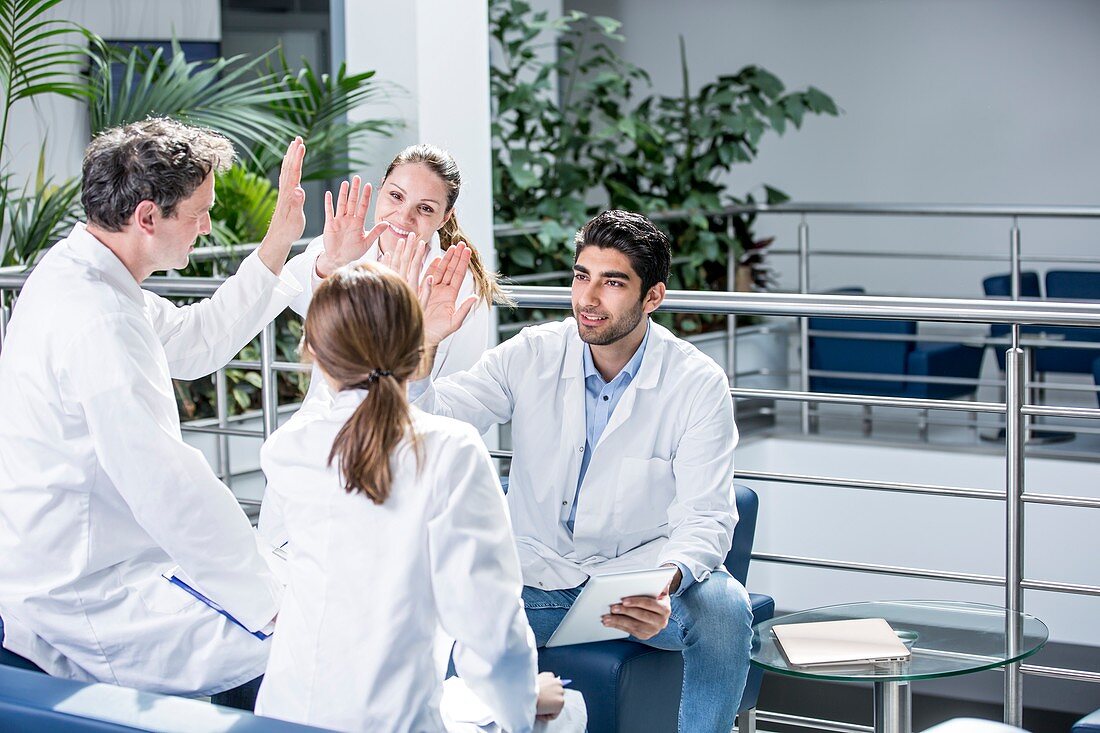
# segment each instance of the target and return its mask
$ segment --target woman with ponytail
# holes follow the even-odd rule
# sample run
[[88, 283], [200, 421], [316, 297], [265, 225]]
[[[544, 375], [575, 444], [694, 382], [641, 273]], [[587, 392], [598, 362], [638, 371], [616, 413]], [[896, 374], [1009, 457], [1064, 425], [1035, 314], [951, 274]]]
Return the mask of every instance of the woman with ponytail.
[[[300, 281], [318, 283], [337, 269], [351, 262], [377, 261], [394, 266], [390, 258], [400, 243], [407, 241], [421, 243], [415, 259], [423, 272], [449, 249], [461, 242], [469, 247], [472, 255], [469, 269], [462, 284], [461, 298], [476, 297], [476, 305], [460, 329], [440, 344], [432, 373], [433, 379], [469, 369], [489, 345], [489, 307], [494, 303], [510, 303], [498, 284], [496, 274], [489, 269], [458, 223], [455, 207], [461, 188], [461, 177], [456, 161], [447, 151], [429, 144], [419, 144], [404, 148], [389, 164], [377, 192], [373, 228], [367, 232], [364, 228], [373, 189], [356, 176], [342, 184], [335, 199], [330, 191], [326, 193], [326, 220], [323, 234], [308, 245], [307, 252], [316, 256], [300, 258], [302, 266], [314, 265], [313, 273], [297, 273]], [[309, 297], [308, 292], [292, 305], [299, 313], [306, 314]]]
[[[556, 717], [571, 694], [566, 716], [539, 725], [583, 731], [583, 702], [551, 675], [537, 675], [534, 639], [522, 607], [520, 568], [503, 495], [491, 459], [475, 430], [464, 423], [423, 413], [406, 403], [406, 383], [420, 368], [425, 325], [418, 296], [398, 274], [373, 262], [334, 271], [316, 290], [305, 323], [302, 348], [332, 392], [333, 400], [311, 400], [271, 436], [260, 453], [267, 482], [259, 526], [265, 539], [288, 543], [288, 581], [256, 710], [259, 714], [338, 730], [391, 732], [465, 730], [451, 710], [472, 704], [509, 731], [531, 731], [538, 716]], [[462, 276], [465, 248], [459, 246], [445, 259], [434, 277], [436, 288], [421, 293], [429, 310], [437, 298], [455, 297]], [[452, 655], [460, 678], [443, 686], [439, 660], [433, 657], [437, 629], [456, 641]]]

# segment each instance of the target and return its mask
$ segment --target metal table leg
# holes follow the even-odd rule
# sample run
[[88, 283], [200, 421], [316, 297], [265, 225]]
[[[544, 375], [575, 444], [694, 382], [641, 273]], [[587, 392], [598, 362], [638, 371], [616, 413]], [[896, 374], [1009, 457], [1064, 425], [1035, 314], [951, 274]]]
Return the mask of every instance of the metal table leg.
[[911, 712], [911, 688], [908, 682], [884, 681], [874, 683], [874, 727], [875, 733], [911, 733], [912, 729]]

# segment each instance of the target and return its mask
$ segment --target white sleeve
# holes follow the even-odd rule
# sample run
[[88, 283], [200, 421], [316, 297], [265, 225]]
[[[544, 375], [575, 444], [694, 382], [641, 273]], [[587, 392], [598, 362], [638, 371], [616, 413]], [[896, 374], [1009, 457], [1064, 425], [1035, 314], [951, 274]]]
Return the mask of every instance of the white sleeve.
[[253, 251], [241, 264], [236, 274], [228, 278], [211, 297], [187, 306], [178, 306], [166, 299], [144, 290], [145, 311], [157, 334], [167, 358], [170, 372], [174, 378], [188, 380], [205, 376], [224, 366], [236, 354], [266, 325], [284, 310], [293, 298], [301, 293], [302, 288], [292, 274], [285, 270], [281, 276], [274, 275]]
[[482, 434], [492, 426], [510, 421], [515, 404], [511, 384], [514, 369], [523, 369], [526, 353], [525, 339], [519, 335], [485, 352], [469, 370], [455, 373], [438, 380], [428, 379], [414, 381], [409, 383], [409, 397], [414, 405], [425, 412], [452, 417], [472, 425]]
[[307, 314], [312, 295], [323, 280], [316, 272], [316, 262], [320, 254], [324, 252], [323, 243], [323, 236], [319, 236], [310, 242], [302, 253], [290, 259], [283, 268], [288, 272], [301, 284], [301, 292], [290, 301], [289, 306], [293, 311], [304, 319]]
[[703, 580], [723, 562], [731, 546], [737, 515], [733, 486], [734, 451], [738, 438], [728, 383], [723, 374], [717, 373], [703, 383], [688, 408], [689, 416], [688, 427], [678, 443], [672, 463], [676, 496], [668, 511], [670, 537], [659, 556], [659, 564], [674, 562], [689, 570], [696, 581]]
[[460, 440], [453, 440], [432, 459], [444, 498], [438, 511], [428, 522], [428, 541], [433, 591], [442, 629], [456, 640], [453, 654], [457, 672], [478, 698], [490, 708], [497, 723], [512, 733], [531, 731], [535, 718], [537, 661], [534, 638], [526, 618], [521, 597], [522, 579], [516, 547], [501, 487], [486, 449], [472, 431]]
[[[281, 588], [258, 551], [254, 531], [230, 490], [215, 476], [201, 452], [182, 441], [176, 404], [169, 383], [161, 371], [164, 359], [149, 327], [136, 316], [116, 314], [96, 323], [70, 345], [68, 368], [63, 375], [84, 413], [99, 466], [143, 529], [179, 565], [204, 594], [218, 603], [250, 630], [258, 630], [271, 621], [281, 600]], [[87, 355], [95, 353], [94, 364], [88, 364]]]

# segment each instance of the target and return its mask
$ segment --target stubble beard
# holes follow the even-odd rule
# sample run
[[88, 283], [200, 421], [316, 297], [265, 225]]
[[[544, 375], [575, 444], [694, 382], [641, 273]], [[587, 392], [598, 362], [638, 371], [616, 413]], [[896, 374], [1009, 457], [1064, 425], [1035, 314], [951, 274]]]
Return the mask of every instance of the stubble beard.
[[610, 319], [605, 327], [597, 331], [585, 328], [578, 318], [578, 334], [583, 341], [591, 345], [603, 346], [612, 344], [625, 337], [635, 329], [645, 315], [643, 308], [642, 301], [639, 301], [634, 309], [617, 318]]

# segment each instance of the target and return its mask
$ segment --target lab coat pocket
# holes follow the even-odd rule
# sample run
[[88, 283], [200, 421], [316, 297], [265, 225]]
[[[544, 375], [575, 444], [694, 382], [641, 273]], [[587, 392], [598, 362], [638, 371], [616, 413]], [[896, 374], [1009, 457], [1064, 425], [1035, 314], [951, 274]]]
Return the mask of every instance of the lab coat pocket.
[[620, 463], [619, 478], [616, 495], [615, 517], [619, 530], [628, 533], [650, 530], [663, 526], [668, 523], [668, 509], [674, 496], [674, 481], [671, 461], [658, 458], [623, 458]]
[[159, 574], [151, 576], [133, 580], [127, 584], [141, 599], [146, 608], [153, 614], [174, 615], [180, 613], [190, 606], [200, 603], [198, 599], [183, 589], [175, 585]]

